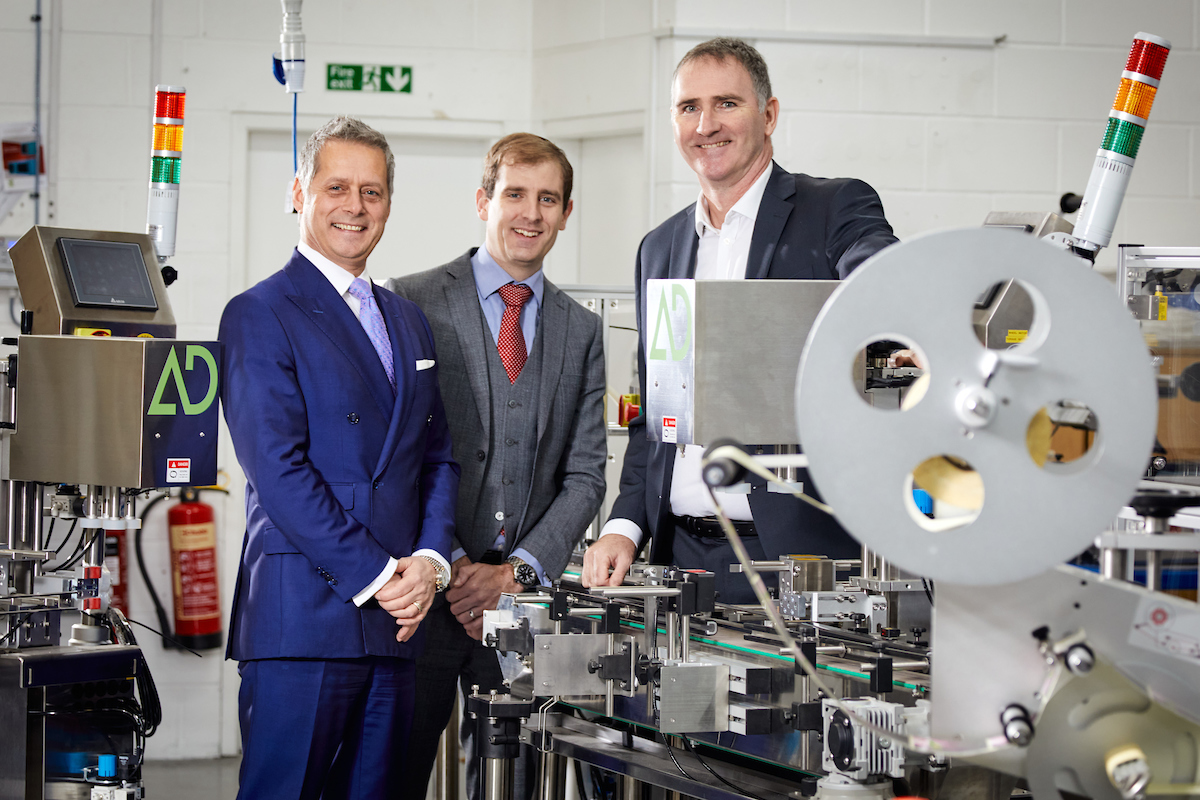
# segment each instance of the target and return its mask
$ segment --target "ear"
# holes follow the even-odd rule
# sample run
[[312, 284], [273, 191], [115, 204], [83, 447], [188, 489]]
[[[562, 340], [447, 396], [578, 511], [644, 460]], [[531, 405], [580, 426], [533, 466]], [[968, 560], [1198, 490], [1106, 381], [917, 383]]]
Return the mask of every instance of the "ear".
[[293, 183], [292, 192], [293, 208], [296, 213], [302, 213], [304, 202], [304, 191], [299, 178], [295, 177]]
[[767, 102], [763, 113], [765, 117], [766, 128], [765, 132], [768, 137], [771, 136], [778, 123], [779, 115], [779, 102], [777, 97], [770, 97]]
[[573, 200], [569, 200], [566, 206], [561, 220], [558, 226], [558, 230], [561, 231], [565, 230], [568, 217], [569, 217], [573, 209]]
[[476, 198], [476, 207], [478, 216], [481, 220], [486, 222], [488, 219], [488, 209], [489, 199], [485, 190], [481, 187], [477, 189]]

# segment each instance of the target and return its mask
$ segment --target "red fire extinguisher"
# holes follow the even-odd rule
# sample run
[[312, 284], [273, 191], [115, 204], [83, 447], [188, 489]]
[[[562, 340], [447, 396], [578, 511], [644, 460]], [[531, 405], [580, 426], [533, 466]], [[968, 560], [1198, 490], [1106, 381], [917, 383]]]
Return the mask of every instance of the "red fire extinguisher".
[[129, 617], [130, 613], [128, 602], [128, 580], [127, 575], [128, 563], [126, 551], [126, 530], [105, 530], [105, 564], [110, 571], [111, 583], [111, 605], [119, 609]]
[[168, 511], [174, 608], [175, 638], [191, 649], [209, 649], [219, 647], [222, 642], [221, 616], [216, 555], [216, 530], [212, 506], [198, 501], [196, 491], [189, 487], [183, 489], [180, 502]]

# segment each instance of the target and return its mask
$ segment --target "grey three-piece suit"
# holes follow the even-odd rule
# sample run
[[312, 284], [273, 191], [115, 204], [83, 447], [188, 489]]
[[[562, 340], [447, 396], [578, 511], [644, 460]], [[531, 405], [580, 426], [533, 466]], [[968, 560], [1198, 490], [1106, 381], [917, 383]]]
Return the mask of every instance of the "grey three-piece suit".
[[[605, 379], [600, 319], [545, 280], [537, 331], [525, 366], [516, 382], [510, 385], [479, 302], [471, 261], [473, 249], [446, 265], [418, 274], [390, 280], [386, 287], [419, 305], [429, 320], [436, 345], [440, 386], [453, 443], [453, 456], [462, 468], [453, 549], [461, 547], [474, 562], [493, 546], [502, 523], [494, 518], [497, 506], [506, 509], [504, 559], [519, 547], [535, 556], [549, 580], [560, 576], [574, 546], [596, 514], [604, 494], [603, 466], [607, 451], [603, 418]], [[417, 700], [406, 771], [411, 780], [405, 796], [423, 798], [439, 737], [450, 717], [457, 680], [466, 692], [476, 683], [484, 690], [500, 687], [501, 678], [494, 651], [469, 638], [440, 595], [426, 620], [427, 644], [417, 668]]]

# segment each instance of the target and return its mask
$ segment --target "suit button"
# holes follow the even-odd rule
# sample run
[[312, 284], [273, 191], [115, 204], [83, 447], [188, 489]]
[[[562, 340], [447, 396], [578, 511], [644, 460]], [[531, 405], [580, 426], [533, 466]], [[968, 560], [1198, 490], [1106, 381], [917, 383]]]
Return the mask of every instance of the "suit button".
[[328, 582], [330, 586], [336, 586], [339, 582], [335, 579], [330, 579]]
[[372, 488], [377, 491], [380, 487], [381, 483], [381, 481], [377, 479], [372, 484]]
[[357, 413], [352, 412], [346, 416], [350, 424], [358, 424], [360, 419]]
[[512, 480], [511, 479], [504, 478], [502, 481], [503, 485], [507, 486], [512, 484]]
[[509, 400], [507, 404], [509, 408], [514, 408], [518, 405], [517, 401], [513, 400]]
[[496, 520], [501, 521], [503, 520], [505, 516], [503, 511], [497, 511], [494, 516]]
[[511, 438], [507, 438], [505, 441], [506, 445], [511, 446], [515, 445], [517, 442], [515, 439]]
[[433, 418], [432, 414], [427, 417], [427, 423], [426, 421], [427, 426], [431, 424]]
[[485, 452], [483, 450], [479, 450], [476, 454], [477, 460], [481, 462], [485, 460], [486, 456]]

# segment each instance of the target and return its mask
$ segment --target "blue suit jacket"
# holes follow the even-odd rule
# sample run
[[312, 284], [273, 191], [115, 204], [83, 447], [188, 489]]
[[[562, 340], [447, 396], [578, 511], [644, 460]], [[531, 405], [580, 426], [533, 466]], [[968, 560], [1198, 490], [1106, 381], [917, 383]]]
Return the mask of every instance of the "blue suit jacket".
[[[747, 279], [841, 279], [877, 251], [896, 241], [877, 194], [867, 183], [852, 179], [825, 179], [789, 173], [774, 163], [758, 212], [747, 261]], [[631, 519], [652, 538], [651, 563], [670, 563], [674, 528], [669, 499], [676, 446], [647, 440], [643, 415], [629, 425], [629, 441], [622, 470], [619, 494], [609, 518]], [[767, 491], [762, 479], [752, 478], [750, 503], [757, 530], [768, 559], [787, 553], [809, 553], [845, 558], [859, 554], [859, 547], [834, 519], [791, 496]], [[685, 279], [694, 277], [699, 240], [695, 228], [695, 207], [693, 203], [650, 232], [640, 244], [634, 275], [639, 331], [645, 331], [644, 293], [647, 279]], [[644, 334], [639, 337], [639, 372], [642, 397], [646, 398]], [[806, 470], [801, 472], [806, 492], [817, 495]]]
[[422, 547], [449, 554], [459, 478], [439, 391], [437, 367], [417, 371], [417, 360], [436, 361], [432, 334], [418, 306], [376, 286], [373, 291], [392, 340], [397, 389], [394, 396], [379, 358], [363, 328], [328, 280], [296, 251], [285, 268], [230, 301], [222, 317], [219, 337], [224, 345], [222, 403], [237, 455], [246, 475], [246, 532], [231, 617], [228, 656], [238, 660], [290, 657], [349, 658], [376, 655], [414, 657], [419, 651], [419, 636], [398, 644], [395, 620], [372, 600], [359, 609], [351, 599], [382, 572], [390, 556], [401, 558]]

